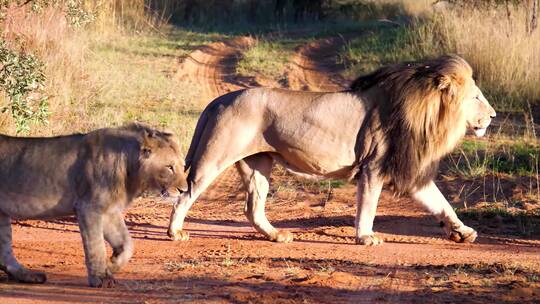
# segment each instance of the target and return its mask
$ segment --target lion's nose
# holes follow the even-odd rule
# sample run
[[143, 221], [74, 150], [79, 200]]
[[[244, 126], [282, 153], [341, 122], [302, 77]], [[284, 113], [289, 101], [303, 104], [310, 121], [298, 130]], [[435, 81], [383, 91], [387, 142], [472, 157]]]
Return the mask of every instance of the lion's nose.
[[492, 107], [491, 109], [491, 113], [489, 115], [491, 119], [492, 117], [492, 119], [496, 117], [496, 113], [494, 109]]

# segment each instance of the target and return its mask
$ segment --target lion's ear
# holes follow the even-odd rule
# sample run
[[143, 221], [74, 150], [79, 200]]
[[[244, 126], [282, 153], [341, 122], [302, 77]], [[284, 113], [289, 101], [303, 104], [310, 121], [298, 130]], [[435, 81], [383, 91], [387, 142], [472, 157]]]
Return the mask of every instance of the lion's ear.
[[145, 158], [149, 158], [152, 152], [152, 150], [150, 148], [146, 147], [142, 147], [141, 150], [141, 155]]
[[438, 90], [439, 90], [441, 91], [449, 89], [452, 83], [452, 79], [449, 76], [445, 75], [441, 75], [435, 78], [435, 84]]
[[155, 144], [156, 134], [154, 130], [148, 129], [144, 129], [143, 132], [143, 138], [141, 144], [141, 153], [144, 158], [148, 158], [152, 152], [152, 148], [153, 148]]

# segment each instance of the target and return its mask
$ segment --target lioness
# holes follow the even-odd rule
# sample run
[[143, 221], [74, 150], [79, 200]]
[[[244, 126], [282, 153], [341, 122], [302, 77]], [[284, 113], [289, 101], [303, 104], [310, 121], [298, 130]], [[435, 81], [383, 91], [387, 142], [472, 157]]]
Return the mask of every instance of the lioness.
[[433, 181], [440, 159], [452, 150], [464, 135], [467, 127], [481, 137], [496, 114], [473, 80], [471, 67], [464, 59], [453, 55], [421, 62], [410, 62], [386, 66], [355, 80], [348, 91], [334, 93], [300, 92], [278, 89], [256, 88], [237, 91], [219, 97], [208, 105], [199, 119], [186, 159], [186, 166], [190, 168], [188, 179], [188, 191], [181, 194], [172, 212], [168, 234], [173, 240], [187, 240], [189, 236], [182, 228], [185, 216], [192, 204], [208, 185], [228, 166], [235, 164], [247, 190], [247, 200], [244, 212], [254, 228], [273, 241], [288, 242], [292, 240], [292, 233], [276, 230], [266, 218], [264, 208], [273, 162], [279, 163], [292, 172], [308, 177], [355, 180], [357, 185], [356, 244], [375, 245], [382, 242], [372, 230], [378, 200], [383, 184], [388, 183], [396, 193], [410, 195], [440, 220], [450, 239], [459, 242], [474, 242], [477, 233], [462, 223]]
[[[0, 135], [0, 268], [11, 278], [21, 282], [42, 283], [46, 281], [46, 274], [29, 270], [18, 263], [12, 252], [11, 219], [46, 219], [76, 214], [79, 223], [85, 254], [89, 285], [95, 287], [110, 287], [114, 285], [113, 274], [131, 258], [133, 250], [132, 241], [124, 221], [122, 212], [132, 200], [146, 190], [157, 190], [165, 193], [169, 190], [188, 190], [183, 169], [184, 164], [176, 138], [170, 133], [158, 131], [147, 126], [135, 123], [118, 128], [105, 128], [88, 133], [46, 138], [23, 138]], [[112, 257], [107, 262], [104, 239], [110, 244], [113, 250]]]

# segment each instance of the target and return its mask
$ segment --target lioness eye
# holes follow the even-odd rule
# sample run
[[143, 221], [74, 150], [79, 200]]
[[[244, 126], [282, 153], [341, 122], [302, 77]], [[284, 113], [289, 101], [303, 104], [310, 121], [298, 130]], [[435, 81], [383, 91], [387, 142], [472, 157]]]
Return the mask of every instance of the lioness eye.
[[174, 173], [174, 167], [171, 165], [167, 165], [166, 168], [170, 170], [170, 171]]

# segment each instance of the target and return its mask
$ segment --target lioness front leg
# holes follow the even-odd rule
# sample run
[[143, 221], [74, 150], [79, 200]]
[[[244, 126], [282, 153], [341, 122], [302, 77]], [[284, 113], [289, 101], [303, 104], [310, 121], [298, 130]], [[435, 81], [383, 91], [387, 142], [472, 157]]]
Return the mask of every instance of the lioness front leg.
[[113, 251], [108, 267], [109, 271], [113, 273], [117, 272], [121, 267], [127, 263], [132, 256], [134, 247], [133, 242], [125, 223], [122, 212], [117, 211], [116, 212], [107, 214], [104, 216], [103, 231], [105, 240], [109, 243]]
[[246, 202], [244, 212], [249, 221], [257, 231], [263, 234], [272, 241], [287, 243], [293, 241], [293, 234], [288, 231], [279, 231], [272, 226], [265, 214], [265, 204], [269, 188], [269, 181], [272, 168], [273, 160], [269, 155], [262, 153], [250, 156], [236, 163], [237, 168], [247, 193], [246, 196]]
[[360, 174], [357, 184], [357, 211], [355, 220], [356, 236], [356, 243], [362, 245], [378, 245], [383, 243], [383, 239], [376, 236], [373, 231], [373, 224], [376, 213], [377, 206], [383, 184], [383, 179], [379, 177], [376, 171], [371, 171], [368, 166], [364, 166]]
[[114, 287], [115, 283], [112, 273], [107, 266], [106, 254], [103, 230], [103, 215], [97, 210], [95, 206], [88, 206], [85, 204], [77, 208], [77, 216], [80, 228], [85, 255], [85, 260], [87, 268], [89, 285], [92, 287], [98, 287], [107, 288]]
[[411, 195], [413, 199], [425, 207], [428, 211], [434, 215], [441, 224], [450, 239], [456, 242], [474, 242], [477, 236], [477, 232], [473, 229], [463, 224], [463, 223], [457, 216], [454, 210], [433, 181], [431, 181], [428, 185], [412, 193]]
[[8, 274], [8, 277], [19, 282], [28, 283], [44, 283], [46, 280], [46, 275], [43, 273], [29, 270], [19, 264], [13, 254], [12, 245], [12, 234], [11, 221], [10, 217], [0, 212], [0, 269]]

